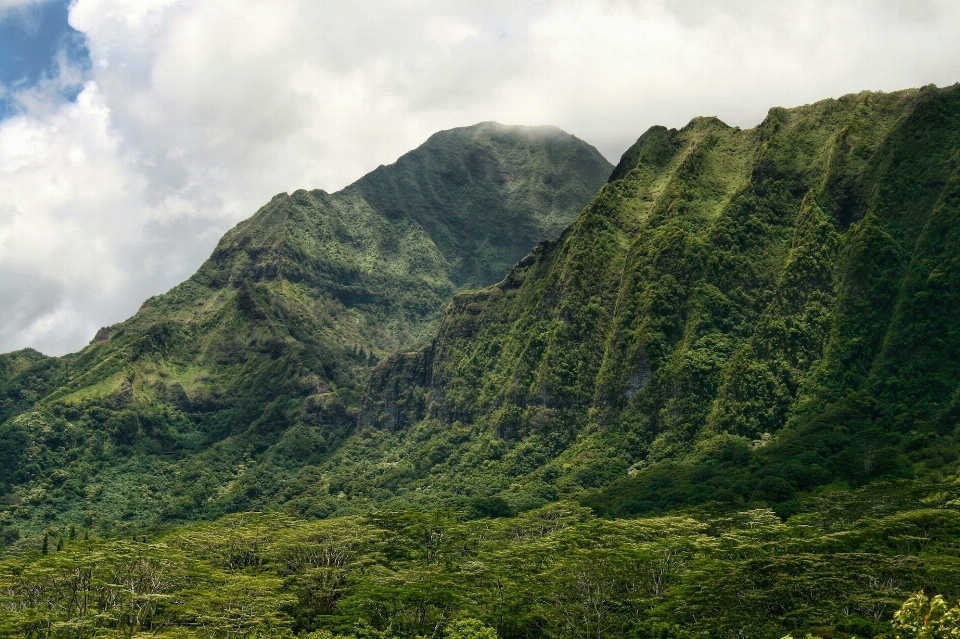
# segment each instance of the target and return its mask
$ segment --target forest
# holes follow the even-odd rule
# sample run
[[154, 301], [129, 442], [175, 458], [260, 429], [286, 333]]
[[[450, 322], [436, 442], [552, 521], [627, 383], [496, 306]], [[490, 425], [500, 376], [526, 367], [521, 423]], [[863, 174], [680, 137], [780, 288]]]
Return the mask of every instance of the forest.
[[658, 516], [603, 520], [579, 504], [561, 501], [511, 517], [478, 517], [475, 511], [379, 511], [371, 515], [302, 520], [289, 512], [247, 513], [159, 532], [142, 531], [132, 536], [101, 538], [75, 526], [47, 533], [22, 554], [0, 561], [0, 631], [11, 637], [407, 637], [598, 638], [801, 637], [954, 637], [960, 628], [957, 611], [929, 618], [930, 601], [919, 621], [931, 632], [891, 622], [892, 616], [917, 592], [937, 593], [949, 603], [960, 597], [960, 487], [901, 480], [875, 483], [855, 491], [831, 489], [809, 496], [802, 511], [784, 520], [766, 507], [734, 512], [714, 504]]

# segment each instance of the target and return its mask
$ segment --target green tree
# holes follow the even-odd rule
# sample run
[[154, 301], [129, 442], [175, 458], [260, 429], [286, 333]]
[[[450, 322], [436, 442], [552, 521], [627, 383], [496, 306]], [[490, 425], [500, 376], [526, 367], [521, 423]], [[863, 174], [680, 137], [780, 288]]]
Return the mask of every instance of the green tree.
[[894, 638], [899, 639], [955, 639], [960, 637], [960, 605], [951, 608], [941, 595], [937, 595], [931, 598], [921, 591], [911, 596], [894, 615], [893, 623], [894, 627]]
[[449, 639], [497, 639], [497, 634], [495, 630], [475, 619], [464, 619], [455, 621], [448, 625], [445, 631], [445, 636]]

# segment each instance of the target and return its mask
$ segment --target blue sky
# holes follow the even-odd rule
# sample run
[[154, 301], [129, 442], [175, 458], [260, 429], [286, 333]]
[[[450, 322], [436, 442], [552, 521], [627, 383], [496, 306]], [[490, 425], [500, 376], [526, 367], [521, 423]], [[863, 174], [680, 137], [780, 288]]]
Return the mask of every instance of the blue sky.
[[[18, 111], [8, 92], [36, 85], [42, 78], [56, 76], [58, 72], [57, 55], [62, 54], [74, 65], [81, 69], [89, 68], [89, 57], [85, 37], [68, 25], [68, 14], [69, 0], [54, 0], [10, 9], [0, 15], [0, 85], [7, 89], [5, 98], [0, 98], [0, 120]], [[80, 86], [71, 86], [62, 93], [65, 100], [73, 100], [79, 91]]]
[[125, 320], [150, 296], [162, 293], [193, 274], [224, 232], [282, 191], [319, 188], [333, 192], [418, 145], [436, 131], [491, 120], [512, 124], [553, 124], [589, 142], [613, 162], [651, 125], [682, 127], [693, 117], [713, 115], [737, 127], [755, 127], [773, 106], [790, 107], [865, 90], [883, 91], [960, 82], [960, 2], [953, 0], [440, 0], [0, 0], [0, 353], [30, 346], [50, 355], [83, 348], [100, 327]]

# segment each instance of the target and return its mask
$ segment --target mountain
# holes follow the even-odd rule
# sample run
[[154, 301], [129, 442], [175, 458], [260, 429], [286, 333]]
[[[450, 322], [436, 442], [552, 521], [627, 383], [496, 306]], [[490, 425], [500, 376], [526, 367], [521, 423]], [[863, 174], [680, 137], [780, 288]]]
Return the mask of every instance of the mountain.
[[228, 232], [196, 274], [167, 293], [147, 300], [130, 320], [99, 330], [90, 346], [73, 355], [49, 359], [31, 350], [0, 356], [0, 492], [6, 505], [0, 523], [20, 522], [27, 531], [56, 521], [76, 521], [108, 529], [120, 521], [143, 525], [158, 518], [189, 518], [247, 507], [256, 502], [260, 489], [237, 494], [229, 488], [241, 476], [271, 462], [271, 450], [293, 454], [298, 465], [325, 457], [354, 428], [354, 407], [371, 368], [380, 358], [428, 338], [455, 291], [493, 284], [538, 241], [560, 234], [608, 177], [612, 166], [590, 145], [553, 127], [512, 127], [484, 122], [476, 126], [440, 132], [390, 166], [383, 166], [337, 193], [299, 191], [277, 195], [257, 213]]
[[[653, 126], [627, 152], [596, 198], [558, 239], [541, 243], [496, 286], [456, 296], [428, 345], [377, 364], [365, 391], [360, 419], [363, 436], [353, 439], [323, 465], [324, 488], [356, 501], [461, 505], [495, 496], [521, 511], [566, 496], [578, 496], [600, 513], [627, 514], [713, 501], [739, 506], [774, 504], [783, 515], [795, 510], [805, 490], [836, 481], [859, 486], [883, 475], [935, 478], [956, 474], [960, 392], [960, 168], [960, 86], [889, 93], [863, 93], [792, 109], [774, 108], [757, 128], [742, 131], [713, 118], [696, 118], [680, 131]], [[332, 507], [314, 486], [289, 499], [307, 513]]]
[[426, 217], [420, 198], [448, 163], [415, 162], [418, 189], [386, 170], [338, 194], [308, 193], [281, 196], [227, 237], [193, 279], [146, 305], [129, 323], [102, 330], [84, 352], [59, 360], [27, 350], [0, 357], [5, 422], [0, 429], [0, 471], [8, 480], [0, 523], [0, 637], [159, 636], [364, 638], [641, 639], [944, 637], [960, 634], [960, 314], [960, 90], [960, 86], [862, 94], [790, 109], [774, 108], [757, 128], [743, 130], [701, 117], [679, 131], [656, 126], [640, 136], [587, 207], [557, 238], [542, 241], [491, 286], [459, 293], [436, 320], [431, 297], [482, 281], [483, 254], [506, 241], [498, 224], [444, 235], [476, 221], [460, 199]]

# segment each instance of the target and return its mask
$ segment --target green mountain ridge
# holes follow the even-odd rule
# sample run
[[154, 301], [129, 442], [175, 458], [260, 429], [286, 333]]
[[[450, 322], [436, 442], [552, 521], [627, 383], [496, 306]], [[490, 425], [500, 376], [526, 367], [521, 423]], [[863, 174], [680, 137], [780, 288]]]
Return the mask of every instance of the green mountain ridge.
[[[960, 85], [885, 93], [862, 93], [790, 109], [776, 108], [754, 129], [740, 130], [713, 118], [696, 118], [681, 130], [652, 127], [630, 149], [571, 224], [550, 227], [561, 177], [581, 171], [566, 159], [597, 157], [584, 145], [528, 152], [557, 131], [541, 128], [508, 145], [503, 128], [487, 124], [434, 136], [426, 146], [334, 195], [320, 191], [283, 194], [228, 234], [194, 278], [147, 303], [131, 321], [102, 331], [83, 352], [56, 360], [28, 350], [0, 356], [0, 544], [0, 637], [305, 637], [311, 639], [722, 639], [915, 639], [960, 633], [960, 320]], [[527, 247], [511, 247], [505, 220], [529, 220], [562, 233], [529, 233]], [[498, 224], [478, 226], [478, 211], [498, 211]], [[509, 168], [533, 163], [526, 182]]]
[[356, 399], [377, 359], [426, 339], [455, 291], [494, 282], [538, 241], [560, 231], [589, 200], [612, 168], [591, 146], [553, 127], [514, 127], [485, 123], [439, 133], [389, 167], [382, 167], [334, 195], [318, 190], [281, 194], [226, 234], [195, 275], [165, 294], [148, 299], [130, 320], [100, 330], [91, 345], [76, 354], [49, 359], [29, 350], [0, 356], [0, 488], [7, 504], [1, 524], [16, 522], [26, 531], [64, 520], [109, 527], [119, 522], [142, 524], [161, 518], [188, 518], [251, 507], [259, 492], [234, 494], [224, 489], [267, 458], [270, 447], [293, 447], [299, 464], [324, 457], [353, 429]]
[[576, 494], [600, 512], [628, 514], [714, 500], [734, 505], [773, 504], [788, 514], [805, 491], [837, 480], [859, 485], [884, 475], [939, 477], [955, 474], [960, 381], [957, 309], [960, 139], [960, 89], [955, 86], [884, 94], [863, 93], [792, 109], [774, 108], [756, 129], [734, 129], [714, 118], [698, 118], [679, 131], [654, 126], [627, 152], [598, 196], [556, 242], [545, 242], [495, 287], [459, 295], [449, 307], [432, 342], [418, 351], [391, 357], [374, 369], [363, 400], [361, 422], [372, 432], [328, 461], [328, 471], [348, 494], [384, 500], [429, 490], [433, 503], [462, 503], [462, 495], [500, 495], [520, 510]]

